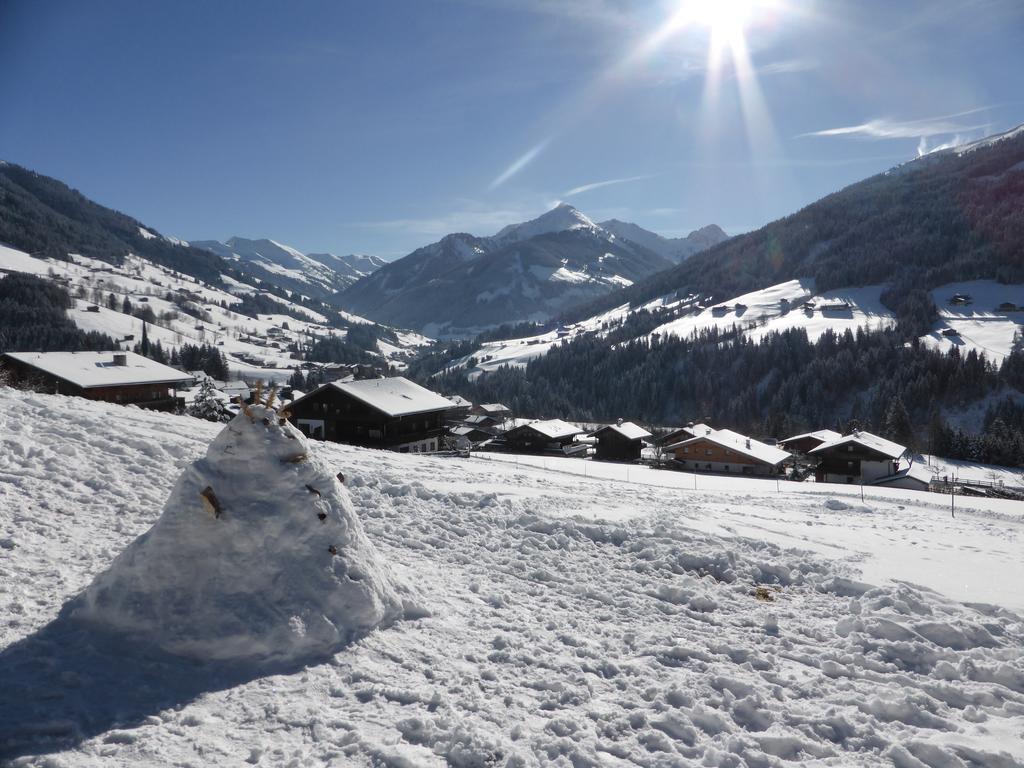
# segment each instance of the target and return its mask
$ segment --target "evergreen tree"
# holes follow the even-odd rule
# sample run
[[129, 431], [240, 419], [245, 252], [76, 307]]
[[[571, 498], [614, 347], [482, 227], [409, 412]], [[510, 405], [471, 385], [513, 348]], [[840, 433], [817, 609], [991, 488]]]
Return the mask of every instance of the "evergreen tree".
[[186, 410], [187, 414], [194, 417], [216, 422], [227, 422], [231, 417], [218, 397], [218, 393], [209, 378], [202, 380], [194, 400]]
[[884, 436], [913, 450], [915, 449], [915, 441], [913, 425], [909, 414], [901, 398], [897, 396], [892, 399], [885, 415], [884, 426]]
[[301, 370], [299, 368], [295, 368], [287, 383], [289, 387], [305, 392], [306, 382]]
[[127, 295], [126, 295], [123, 300], [121, 309], [122, 313], [131, 315], [132, 311], [132, 305]]

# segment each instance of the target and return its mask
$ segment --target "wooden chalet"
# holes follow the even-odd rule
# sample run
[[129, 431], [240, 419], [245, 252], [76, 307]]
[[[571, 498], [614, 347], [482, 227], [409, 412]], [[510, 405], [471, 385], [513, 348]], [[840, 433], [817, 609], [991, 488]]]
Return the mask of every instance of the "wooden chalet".
[[860, 431], [825, 443], [811, 450], [808, 455], [820, 459], [816, 471], [816, 481], [821, 482], [853, 484], [865, 484], [898, 474], [900, 460], [908, 452], [906, 447], [867, 432]]
[[453, 405], [446, 398], [402, 377], [330, 382], [294, 401], [288, 407], [291, 421], [306, 435], [318, 439], [403, 452], [432, 452], [442, 448], [445, 414]]
[[457, 394], [444, 396], [452, 403], [452, 407], [447, 411], [446, 418], [449, 423], [456, 423], [460, 422], [468, 416], [472, 407], [472, 403], [467, 399]]
[[840, 433], [833, 430], [825, 429], [793, 436], [785, 439], [779, 442], [779, 446], [785, 450], [795, 454], [806, 454], [815, 448], [823, 444], [842, 437]]
[[653, 439], [652, 433], [632, 422], [625, 422], [620, 419], [616, 424], [608, 425], [589, 434], [597, 441], [595, 459], [604, 461], [631, 462], [640, 460], [644, 443]]
[[455, 440], [457, 446], [464, 448], [476, 445], [491, 439], [496, 436], [494, 432], [466, 425], [460, 425], [450, 428], [449, 433]]
[[691, 422], [687, 426], [681, 427], [659, 437], [657, 442], [662, 446], [667, 447], [696, 436], [707, 434], [715, 430], [708, 425], [703, 423], [695, 423]]
[[174, 390], [191, 386], [194, 380], [191, 375], [131, 352], [82, 352], [9, 352], [0, 357], [0, 364], [9, 373], [14, 384], [29, 385], [42, 391], [158, 410], [173, 410], [177, 403]]
[[470, 410], [470, 415], [487, 417], [493, 423], [498, 424], [511, 417], [512, 413], [510, 408], [500, 403], [486, 403], [473, 406]]
[[708, 431], [666, 447], [675, 456], [675, 460], [681, 468], [693, 471], [704, 471], [753, 475], [775, 475], [783, 473], [783, 462], [791, 456], [788, 452], [726, 429]]
[[583, 443], [575, 443], [576, 436], [585, 432], [576, 426], [557, 419], [533, 421], [510, 429], [492, 444], [496, 448], [516, 453], [559, 456], [585, 456], [590, 446]]

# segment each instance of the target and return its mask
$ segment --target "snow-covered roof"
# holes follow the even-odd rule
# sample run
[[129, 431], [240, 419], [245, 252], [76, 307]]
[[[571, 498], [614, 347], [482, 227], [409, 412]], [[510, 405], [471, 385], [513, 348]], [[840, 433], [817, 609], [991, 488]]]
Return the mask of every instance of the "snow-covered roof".
[[449, 409], [453, 407], [452, 401], [403, 377], [331, 382], [323, 386], [331, 386], [392, 417]]
[[700, 435], [666, 447], [670, 450], [683, 446], [690, 445], [702, 440], [706, 440], [739, 453], [774, 466], [792, 455], [787, 452], [772, 446], [727, 429], [719, 429]]
[[823, 429], [815, 431], [793, 436], [779, 442], [783, 444], [809, 438], [817, 439], [822, 442], [827, 442], [835, 440], [842, 437], [841, 433], [828, 429]]
[[[78, 352], [7, 352], [8, 357], [75, 385], [84, 389], [124, 385], [192, 382], [191, 375], [132, 352], [107, 352], [82, 351]], [[115, 363], [115, 355], [123, 357], [125, 364], [119, 365]]]
[[933, 473], [925, 466], [920, 464], [912, 464], [912, 465], [899, 471], [894, 474], [872, 481], [870, 485], [886, 485], [909, 477], [926, 485], [930, 484], [934, 477]]
[[472, 407], [472, 402], [458, 394], [454, 395], [447, 395], [446, 398], [451, 401], [454, 406], [459, 407]]
[[508, 412], [511, 410], [506, 406], [500, 403], [487, 403], [477, 406], [479, 409], [489, 414], [498, 414]]
[[582, 433], [584, 431], [574, 425], [558, 419], [553, 419], [549, 420], [543, 420], [533, 421], [523, 426], [527, 427], [551, 439], [557, 439], [571, 436]]
[[892, 459], [898, 459], [907, 452], [907, 448], [894, 442], [868, 432], [861, 431], [829, 441], [813, 449], [808, 453], [815, 454], [822, 453], [831, 449], [848, 444], [858, 445], [864, 448], [881, 454]]
[[613, 424], [605, 426], [591, 433], [593, 435], [597, 435], [606, 430], [612, 430], [628, 440], [637, 440], [646, 439], [652, 437], [651, 433], [642, 427], [632, 422], [623, 422], [620, 424]]

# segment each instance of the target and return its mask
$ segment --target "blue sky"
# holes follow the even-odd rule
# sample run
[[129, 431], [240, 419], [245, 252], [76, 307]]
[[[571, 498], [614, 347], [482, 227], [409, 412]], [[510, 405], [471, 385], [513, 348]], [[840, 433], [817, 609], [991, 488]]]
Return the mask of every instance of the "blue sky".
[[393, 259], [454, 230], [490, 235], [505, 224], [538, 215], [557, 201], [569, 201], [596, 220], [617, 217], [672, 236], [715, 221], [732, 234], [757, 227], [842, 187], [942, 144], [982, 137], [1024, 122], [1024, 4], [1014, 0], [951, 2], [825, 2], [821, 0], [733, 0], [733, 18], [717, 15], [707, 0], [458, 0], [406, 2], [193, 2], [189, 0], [54, 2], [3, 0], [0, 4], [0, 157], [53, 176], [165, 233], [187, 238], [270, 237], [307, 251], [362, 252]]

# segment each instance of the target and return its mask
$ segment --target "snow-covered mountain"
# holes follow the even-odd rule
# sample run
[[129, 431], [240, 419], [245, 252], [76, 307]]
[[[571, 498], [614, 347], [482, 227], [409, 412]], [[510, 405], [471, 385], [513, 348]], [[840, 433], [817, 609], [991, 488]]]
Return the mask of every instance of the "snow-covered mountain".
[[288, 288], [322, 300], [331, 296], [381, 267], [386, 262], [374, 256], [356, 255], [339, 256], [329, 253], [305, 254], [297, 249], [270, 239], [250, 239], [234, 236], [223, 242], [212, 240], [193, 240], [190, 245], [204, 249], [235, 263], [240, 269], [264, 280], [271, 280]]
[[601, 228], [621, 239], [636, 243], [666, 258], [678, 263], [701, 251], [705, 250], [730, 238], [719, 226], [712, 224], [690, 232], [685, 238], [667, 238], [632, 223], [611, 219], [600, 223]]
[[[570, 205], [564, 203], [530, 221], [506, 226], [490, 238], [461, 233], [450, 235], [376, 271], [338, 296], [339, 305], [371, 318], [404, 327], [412, 327], [432, 335], [466, 335], [499, 324], [529, 320], [545, 321], [573, 304], [606, 294], [675, 265], [676, 259], [658, 252], [639, 241], [644, 237], [625, 238], [598, 224]], [[658, 236], [635, 227], [667, 253], [675, 251], [652, 239]]]
[[351, 277], [353, 282], [377, 270], [386, 264], [384, 260], [372, 255], [356, 254], [338, 255], [329, 253], [312, 253], [306, 254], [307, 258], [329, 267], [343, 277]]

